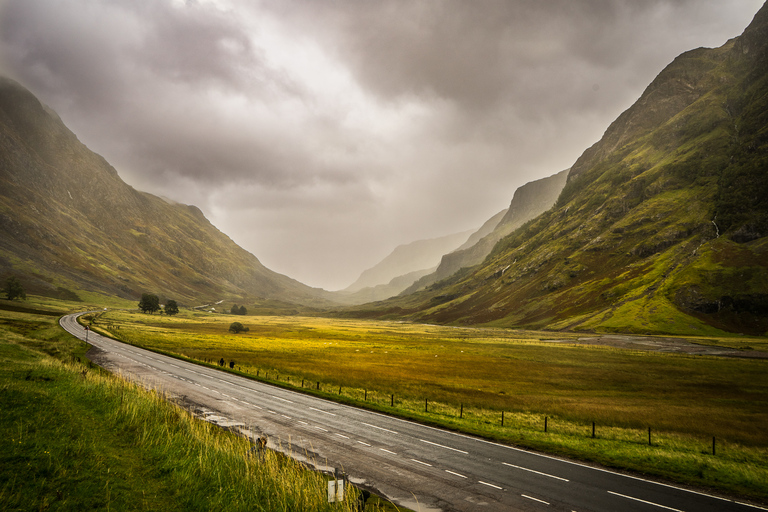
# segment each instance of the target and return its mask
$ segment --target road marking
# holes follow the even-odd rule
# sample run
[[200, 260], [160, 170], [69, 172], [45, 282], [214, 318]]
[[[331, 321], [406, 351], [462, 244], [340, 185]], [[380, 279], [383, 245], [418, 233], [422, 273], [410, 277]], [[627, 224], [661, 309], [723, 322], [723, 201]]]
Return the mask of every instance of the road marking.
[[478, 481], [478, 483], [494, 488], [501, 490], [503, 490], [502, 487], [497, 486], [493, 484], [488, 483], [483, 481]]
[[394, 452], [390, 451], [383, 448], [380, 448], [380, 450], [393, 455], [398, 455]]
[[371, 445], [369, 444], [358, 440], [357, 443], [370, 447]]
[[435, 446], [454, 451], [465, 454], [468, 454], [468, 452], [454, 448], [447, 446], [428, 441], [421, 439], [420, 440], [421, 442]]
[[415, 459], [410, 459], [411, 461], [427, 466], [432, 467], [432, 465]]
[[348, 439], [350, 438], [346, 436], [338, 433], [335, 433], [336, 436], [346, 439]]
[[544, 476], [562, 481], [569, 482], [569, 480], [564, 478], [541, 472], [515, 465], [504, 462], [502, 464], [507, 466], [526, 471]]
[[313, 428], [326, 432], [327, 432], [329, 431], [321, 427], [316, 426]]
[[548, 505], [550, 505], [550, 503], [543, 500], [532, 497], [527, 495], [521, 494], [522, 497], [538, 502]]
[[326, 414], [333, 416], [336, 416], [336, 414], [318, 409], [313, 407], [309, 407], [309, 409]]
[[280, 400], [289, 403], [294, 403], [293, 401], [279, 397], [272, 395], [270, 395], [274, 398], [278, 400]]
[[308, 425], [308, 423], [300, 420], [298, 421], [300, 424], [307, 425]]
[[277, 412], [270, 410], [267, 411], [272, 414], [277, 414]]
[[446, 472], [459, 477], [464, 478], [466, 479], [467, 477], [466, 476], [449, 470], [445, 470]]
[[388, 429], [376, 426], [371, 424], [365, 423], [363, 422], [362, 424], [370, 427], [385, 431], [390, 433], [397, 434], [399, 433]]
[[289, 420], [292, 419], [292, 418], [285, 415], [280, 415], [283, 417]]
[[608, 493], [628, 499], [647, 504], [651, 505], [668, 510], [678, 512], [682, 512], [681, 510], [669, 507], [648, 501], [633, 497], [625, 495], [610, 491], [607, 491]]

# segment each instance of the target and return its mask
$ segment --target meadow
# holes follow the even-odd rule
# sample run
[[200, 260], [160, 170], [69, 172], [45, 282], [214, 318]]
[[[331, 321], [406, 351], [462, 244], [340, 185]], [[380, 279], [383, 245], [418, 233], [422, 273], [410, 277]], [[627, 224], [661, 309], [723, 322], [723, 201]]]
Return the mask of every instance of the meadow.
[[[177, 316], [146, 315], [126, 310], [111, 310], [92, 318], [94, 327], [126, 342], [212, 365], [224, 358], [226, 370], [388, 413], [505, 442], [673, 480], [764, 501], [768, 494], [768, 360], [694, 356], [622, 349], [573, 343], [575, 334], [424, 325], [407, 323], [289, 316], [234, 316], [185, 310]], [[707, 339], [701, 343], [765, 349], [765, 338]], [[240, 320], [250, 331], [232, 335], [227, 326]]]
[[[64, 304], [9, 303], [1, 301], [0, 316], [0, 510], [107, 510], [336, 511], [356, 511], [358, 491], [351, 488], [344, 503], [327, 503], [327, 477], [271, 450], [259, 451], [245, 438], [200, 420], [165, 400], [163, 396], [114, 376], [89, 363], [85, 357], [87, 346], [61, 330], [56, 322]], [[365, 510], [396, 510], [376, 497], [369, 501]]]

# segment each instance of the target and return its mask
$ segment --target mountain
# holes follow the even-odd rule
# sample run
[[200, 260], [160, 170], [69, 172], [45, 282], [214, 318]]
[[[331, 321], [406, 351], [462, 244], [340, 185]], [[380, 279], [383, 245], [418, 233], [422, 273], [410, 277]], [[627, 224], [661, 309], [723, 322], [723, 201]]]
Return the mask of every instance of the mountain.
[[[395, 288], [400, 288], [397, 292], [381, 297], [377, 300], [395, 295], [404, 289], [414, 280], [423, 275], [432, 271], [438, 264], [442, 255], [459, 247], [473, 231], [467, 231], [427, 240], [421, 240], [398, 246], [386, 257], [379, 263], [363, 272], [357, 280], [343, 291], [349, 294], [361, 291], [367, 288], [374, 288], [383, 285], [392, 286], [392, 279], [400, 282], [411, 281], [404, 285], [394, 284]], [[404, 276], [418, 276], [413, 278]]]
[[349, 315], [408, 318], [419, 321], [459, 324], [484, 324], [535, 328], [655, 333], [710, 334], [726, 331], [765, 335], [768, 328], [768, 7], [763, 6], [742, 35], [713, 50], [701, 48], [681, 54], [657, 76], [635, 103], [609, 126], [601, 140], [584, 152], [570, 169], [566, 184], [554, 207], [500, 240], [482, 264], [462, 270], [420, 292], [350, 311]]
[[92, 152], [64, 125], [59, 117], [19, 84], [6, 78], [0, 78], [0, 278], [16, 275], [28, 292], [73, 298], [83, 291], [95, 291], [133, 299], [147, 291], [185, 303], [226, 298], [268, 298], [305, 304], [327, 304], [324, 293], [268, 269], [213, 226], [197, 207], [174, 203], [134, 189], [122, 181], [115, 170], [100, 156]]
[[404, 290], [403, 294], [412, 293], [448, 277], [463, 268], [478, 265], [488, 256], [498, 241], [525, 223], [551, 208], [555, 203], [566, 182], [568, 169], [552, 176], [530, 182], [518, 188], [515, 192], [509, 208], [493, 217], [460, 248], [443, 256], [439, 265], [434, 272], [423, 277]]

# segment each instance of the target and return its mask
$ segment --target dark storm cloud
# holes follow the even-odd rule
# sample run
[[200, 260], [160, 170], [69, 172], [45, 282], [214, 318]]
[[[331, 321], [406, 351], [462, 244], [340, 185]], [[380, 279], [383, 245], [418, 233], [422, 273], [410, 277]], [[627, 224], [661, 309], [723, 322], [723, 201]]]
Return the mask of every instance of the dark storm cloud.
[[717, 46], [740, 33], [763, 2], [759, 0], [484, 0], [480, 1], [234, 0], [0, 0], [0, 66], [54, 108], [78, 137], [113, 164], [124, 179], [136, 187], [201, 207], [216, 225], [274, 269], [316, 286], [343, 287], [399, 244], [474, 228], [507, 205], [517, 186], [567, 168], [643, 90], [656, 74], [680, 52], [699, 46]]

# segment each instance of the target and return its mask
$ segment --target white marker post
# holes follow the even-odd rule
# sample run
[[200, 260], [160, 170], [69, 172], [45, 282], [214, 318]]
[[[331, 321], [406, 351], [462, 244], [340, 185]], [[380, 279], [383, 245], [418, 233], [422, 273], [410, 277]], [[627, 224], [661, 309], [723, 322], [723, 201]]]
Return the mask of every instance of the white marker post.
[[342, 502], [344, 499], [344, 480], [332, 480], [328, 482], [328, 503]]

